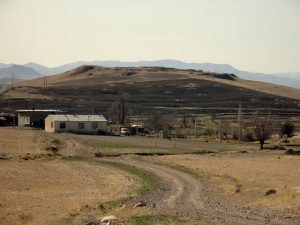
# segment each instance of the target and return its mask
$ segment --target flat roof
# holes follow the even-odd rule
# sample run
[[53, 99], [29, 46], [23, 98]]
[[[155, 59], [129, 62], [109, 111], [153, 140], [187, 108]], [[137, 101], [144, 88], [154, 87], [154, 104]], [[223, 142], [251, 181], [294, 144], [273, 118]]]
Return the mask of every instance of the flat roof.
[[47, 118], [49, 117], [53, 119], [55, 121], [60, 121], [65, 122], [69, 121], [76, 122], [84, 122], [88, 121], [99, 122], [105, 122], [107, 121], [103, 115], [71, 115], [65, 114], [63, 115], [48, 115]]
[[60, 110], [48, 109], [22, 109], [20, 110], [16, 110], [16, 112], [64, 112]]

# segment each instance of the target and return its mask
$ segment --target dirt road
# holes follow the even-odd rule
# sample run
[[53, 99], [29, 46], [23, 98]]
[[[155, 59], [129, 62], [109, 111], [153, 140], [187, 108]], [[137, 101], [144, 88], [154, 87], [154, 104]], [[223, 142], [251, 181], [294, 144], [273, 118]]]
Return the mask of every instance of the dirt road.
[[[178, 224], [186, 224], [187, 220], [189, 224], [206, 225], [208, 224], [217, 225], [221, 224], [226, 225], [263, 225], [267, 224], [274, 225], [300, 225], [300, 214], [294, 211], [288, 210], [279, 210], [267, 208], [242, 207], [228, 202], [219, 195], [208, 189], [205, 180], [196, 178], [191, 175], [169, 167], [142, 160], [128, 156], [120, 156], [122, 157], [106, 158], [105, 160], [115, 161], [134, 166], [153, 173], [161, 179], [162, 183], [159, 188], [143, 196], [139, 196], [129, 201], [144, 201], [154, 213], [169, 215], [177, 215], [185, 220], [185, 223], [178, 222]], [[66, 143], [67, 154], [76, 155], [88, 154], [89, 150], [76, 140], [68, 136], [64, 135]]]
[[164, 166], [151, 163], [130, 158], [131, 157], [120, 157], [112, 160], [128, 164], [152, 172], [161, 178], [164, 184], [159, 189], [154, 191], [146, 196], [142, 196], [139, 200], [143, 200], [150, 206], [156, 206], [152, 209], [159, 213], [165, 213], [179, 215], [189, 220], [190, 224], [233, 224], [258, 225], [269, 224], [298, 225], [300, 222], [300, 215], [290, 212], [285, 211], [285, 212], [267, 209], [249, 208], [240, 208], [225, 204], [211, 196], [209, 191], [203, 182], [186, 173]]
[[176, 170], [170, 168], [128, 158], [119, 158], [114, 160], [117, 161], [135, 166], [144, 169], [157, 175], [161, 178], [164, 182], [163, 186], [157, 191], [150, 193], [149, 196], [145, 196], [142, 198], [146, 198], [148, 203], [151, 202], [151, 205], [154, 205], [159, 208], [160, 211], [164, 211], [171, 212], [177, 214], [182, 213], [189, 214], [191, 209], [203, 209], [204, 202], [203, 189], [202, 184], [197, 180], [191, 176]]

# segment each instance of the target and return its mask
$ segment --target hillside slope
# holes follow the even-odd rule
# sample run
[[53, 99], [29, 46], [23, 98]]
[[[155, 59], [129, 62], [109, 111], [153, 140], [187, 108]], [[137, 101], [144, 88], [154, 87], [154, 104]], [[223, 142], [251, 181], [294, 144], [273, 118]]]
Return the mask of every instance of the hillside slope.
[[[108, 82], [114, 77], [112, 81], [121, 82], [136, 82], [149, 80], [171, 79], [172, 77], [167, 76], [174, 76], [173, 78], [180, 79], [185, 79], [189, 78], [203, 80], [210, 80], [215, 82], [227, 84], [257, 91], [289, 98], [300, 100], [300, 89], [266, 83], [262, 82], [245, 80], [236, 78], [237, 79], [226, 79], [227, 74], [211, 73], [207, 73], [202, 71], [190, 70], [182, 70], [169, 68], [151, 67], [138, 68], [132, 67], [122, 68], [124, 67], [116, 68], [108, 68], [97, 66], [82, 66], [64, 73], [47, 77], [48, 84], [50, 85], [62, 82], [71, 82], [75, 83], [80, 79], [92, 79], [96, 77], [100, 82]], [[45, 81], [44, 78], [38, 78], [36, 79], [24, 82], [20, 85], [31, 86], [43, 86]], [[152, 76], [151, 72], [160, 73], [165, 76]], [[130, 76], [130, 79], [124, 79], [124, 77], [128, 76], [128, 73], [136, 76]], [[104, 78], [103, 75], [107, 75]], [[120, 74], [120, 80], [118, 78]], [[102, 77], [98, 76], [102, 75]]]
[[1, 106], [9, 106], [15, 108], [56, 108], [78, 113], [86, 113], [91, 112], [93, 107], [95, 112], [105, 113], [109, 111], [113, 102], [117, 101], [121, 96], [125, 99], [128, 109], [132, 114], [138, 108], [141, 113], [149, 113], [154, 110], [159, 110], [165, 113], [178, 113], [182, 114], [203, 113], [212, 113], [216, 112], [220, 113], [235, 112], [239, 102], [241, 101], [246, 111], [253, 111], [258, 107], [267, 109], [271, 111], [277, 111], [292, 112], [300, 110], [300, 90], [285, 87], [262, 83], [242, 80], [231, 74], [206, 73], [201, 71], [153, 67], [141, 68], [109, 68], [94, 66], [82, 66], [62, 74], [47, 77], [47, 80], [40, 78], [20, 83], [17, 87], [2, 96]]
[[[298, 88], [300, 88], [299, 73], [296, 72], [292, 73], [287, 73], [269, 74], [254, 72], [250, 72], [241, 70], [234, 67], [228, 64], [204, 63], [189, 63], [177, 60], [171, 59], [164, 59], [166, 60], [143, 61], [131, 62], [111, 60], [109, 61], [101, 61], [97, 60], [91, 61], [80, 61], [51, 68], [35, 63], [27, 63], [22, 66], [30, 67], [38, 72], [43, 75], [51, 75], [63, 73], [69, 70], [71, 70], [84, 65], [90, 65], [108, 67], [164, 67], [180, 69], [187, 69], [202, 70], [207, 72], [224, 73], [232, 73], [243, 79], [258, 81]], [[0, 66], [1, 69], [1, 63]]]

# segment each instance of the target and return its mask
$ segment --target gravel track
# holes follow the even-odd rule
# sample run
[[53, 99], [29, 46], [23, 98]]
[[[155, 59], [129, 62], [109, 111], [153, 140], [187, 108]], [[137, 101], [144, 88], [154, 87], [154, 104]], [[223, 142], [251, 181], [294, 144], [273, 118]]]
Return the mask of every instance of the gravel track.
[[139, 197], [136, 201], [140, 200], [146, 202], [148, 206], [156, 206], [152, 209], [159, 213], [172, 214], [181, 216], [189, 221], [189, 224], [202, 224], [255, 225], [262, 225], [266, 224], [279, 225], [300, 225], [300, 214], [286, 210], [285, 212], [271, 209], [258, 209], [246, 207], [238, 207], [225, 204], [212, 196], [204, 183], [188, 174], [168, 167], [130, 158], [131, 157], [120, 157], [111, 160], [131, 165], [156, 174], [163, 182], [161, 187], [145, 196]]
[[[134, 202], [143, 201], [152, 209], [154, 213], [172, 215], [177, 215], [185, 220], [190, 224], [201, 225], [217, 225], [221, 224], [226, 225], [263, 225], [267, 224], [274, 225], [300, 225], [300, 213], [295, 211], [260, 208], [240, 207], [225, 201], [219, 196], [215, 196], [212, 191], [207, 188], [204, 180], [197, 179], [189, 174], [183, 172], [169, 167], [152, 163], [127, 156], [121, 156], [123, 157], [109, 158], [104, 159], [131, 165], [155, 174], [161, 179], [162, 183], [158, 188], [143, 196], [139, 196], [130, 200]], [[73, 155], [80, 155], [87, 152], [87, 148], [74, 139], [69, 137], [64, 139], [65, 143], [65, 150], [68, 150], [68, 154]], [[186, 222], [182, 223], [178, 221], [178, 224], [186, 224]]]

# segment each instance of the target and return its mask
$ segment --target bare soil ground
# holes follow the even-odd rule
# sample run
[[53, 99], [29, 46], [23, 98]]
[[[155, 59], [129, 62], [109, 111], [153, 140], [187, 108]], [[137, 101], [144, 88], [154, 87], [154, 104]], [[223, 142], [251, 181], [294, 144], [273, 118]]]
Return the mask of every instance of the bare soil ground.
[[[164, 181], [164, 186], [146, 196], [142, 196], [141, 200], [147, 202], [148, 205], [153, 206], [152, 211], [155, 213], [161, 213], [178, 216], [190, 224], [238, 224], [243, 224], [247, 225], [253, 224], [257, 224], [261, 225], [266, 224], [287, 224], [296, 225], [300, 220], [300, 215], [297, 210], [281, 210], [262, 207], [246, 207], [239, 204], [235, 204], [231, 201], [227, 201], [219, 196], [213, 196], [217, 193], [210, 189], [211, 186], [207, 186], [206, 180], [193, 177], [193, 176], [184, 172], [168, 167], [126, 157], [115, 159], [115, 160], [130, 164], [142, 169], [150, 171], [158, 175]], [[167, 162], [171, 165], [174, 165], [174, 162]], [[181, 224], [179, 221], [177, 224]]]
[[8, 129], [0, 128], [1, 147], [0, 152], [3, 157], [0, 161], [0, 224], [6, 225], [15, 224], [82, 224], [92, 217], [98, 217], [104, 214], [97, 205], [127, 197], [133, 194], [140, 182], [138, 178], [120, 170], [97, 164], [79, 161], [72, 161], [64, 160], [59, 156], [48, 156], [49, 152], [42, 148], [47, 141], [42, 131]]
[[[157, 143], [155, 139], [139, 137], [110, 137], [62, 134], [46, 134], [42, 131], [10, 129], [0, 129], [1, 145], [1, 153], [7, 157], [0, 161], [0, 224], [84, 224], [108, 213], [115, 215], [120, 218], [123, 224], [133, 225], [140, 224], [197, 224], [201, 225], [212, 224], [238, 225], [269, 224], [298, 225], [300, 220], [299, 179], [300, 157], [284, 155], [282, 151], [254, 151], [253, 144], [206, 142], [195, 140], [177, 140], [176, 146], [174, 140], [161, 140], [158, 146], [152, 147]], [[157, 176], [160, 180], [159, 186], [143, 195], [136, 195], [135, 190], [143, 185], [143, 179], [124, 170], [103, 164], [103, 159], [95, 159], [94, 153], [105, 148], [107, 153], [112, 152], [126, 155], [104, 159], [108, 161], [127, 164], [136, 170], [147, 171]], [[128, 153], [139, 153], [143, 153], [152, 151], [176, 154], [159, 156], [143, 156], [128, 155]], [[116, 205], [111, 208], [109, 212], [103, 210], [98, 204], [116, 200]], [[203, 155], [188, 154], [180, 155], [180, 152], [187, 153], [196, 153], [199, 149], [214, 150]], [[49, 153], [46, 149], [50, 145], [56, 145], [59, 149], [58, 154]], [[146, 202], [146, 207], [132, 208], [139, 201]], [[276, 189], [276, 194], [265, 196], [265, 192], [271, 189]], [[81, 156], [88, 157], [89, 161], [75, 160]], [[120, 198], [128, 199], [118, 207]], [[31, 157], [24, 158], [29, 152]], [[298, 141], [296, 136], [293, 143]], [[247, 149], [247, 153], [240, 152]], [[16, 139], [17, 134], [20, 138]], [[42, 157], [33, 157], [37, 155]]]
[[[266, 207], [282, 209], [294, 209], [300, 213], [300, 173], [296, 172], [300, 170], [300, 158], [296, 156], [285, 156], [267, 155], [256, 153], [255, 155], [241, 154], [227, 154], [211, 156], [212, 155], [200, 156], [191, 155], [181, 156], [175, 156], [153, 157], [150, 159], [157, 162], [186, 167], [192, 169], [202, 177], [205, 177], [212, 188], [218, 189], [223, 196], [234, 201], [234, 204], [246, 207]], [[278, 192], [275, 196], [265, 197], [264, 195], [269, 189], [274, 189]], [[241, 193], [235, 193], [237, 189]]]
[[[150, 205], [156, 204], [153, 212], [180, 215], [189, 218], [189, 222], [197, 224], [297, 224], [300, 219], [300, 185], [299, 181], [300, 157], [285, 155], [283, 151], [257, 151], [258, 145], [254, 143], [248, 144], [222, 141], [221, 143], [215, 141], [205, 142], [197, 140], [177, 140], [176, 146], [174, 140], [159, 140], [158, 148], [153, 148], [156, 139], [136, 137], [102, 137], [86, 136], [81, 140], [87, 144], [91, 144], [104, 152], [126, 154], [131, 153], [135, 154], [139, 152], [155, 153], [162, 152], [166, 154], [161, 156], [141, 157], [133, 159], [128, 157], [113, 159], [156, 173], [164, 182], [164, 187], [148, 196], [141, 197]], [[201, 149], [211, 150], [207, 154], [195, 155]], [[275, 189], [277, 194], [265, 196], [266, 191]], [[297, 145], [298, 135], [289, 140]], [[167, 155], [170, 154], [180, 154], [190, 152], [194, 155]], [[278, 137], [274, 137], [270, 145], [278, 141]], [[163, 167], [152, 163], [167, 164]], [[147, 159], [148, 163], [139, 161]]]
[[[49, 162], [45, 162], [41, 161], [37, 162], [32, 161], [20, 162], [1, 162], [0, 173], [0, 187], [1, 185], [0, 200], [1, 204], [0, 211], [0, 224], [57, 224], [59, 220], [63, 219], [68, 217], [70, 213], [76, 213], [78, 209], [87, 205], [95, 208], [97, 204], [125, 197], [131, 194], [135, 179], [119, 171], [113, 171], [109, 168], [101, 167], [80, 162], [63, 162], [60, 160], [54, 160]], [[102, 215], [100, 210], [98, 216]]]

